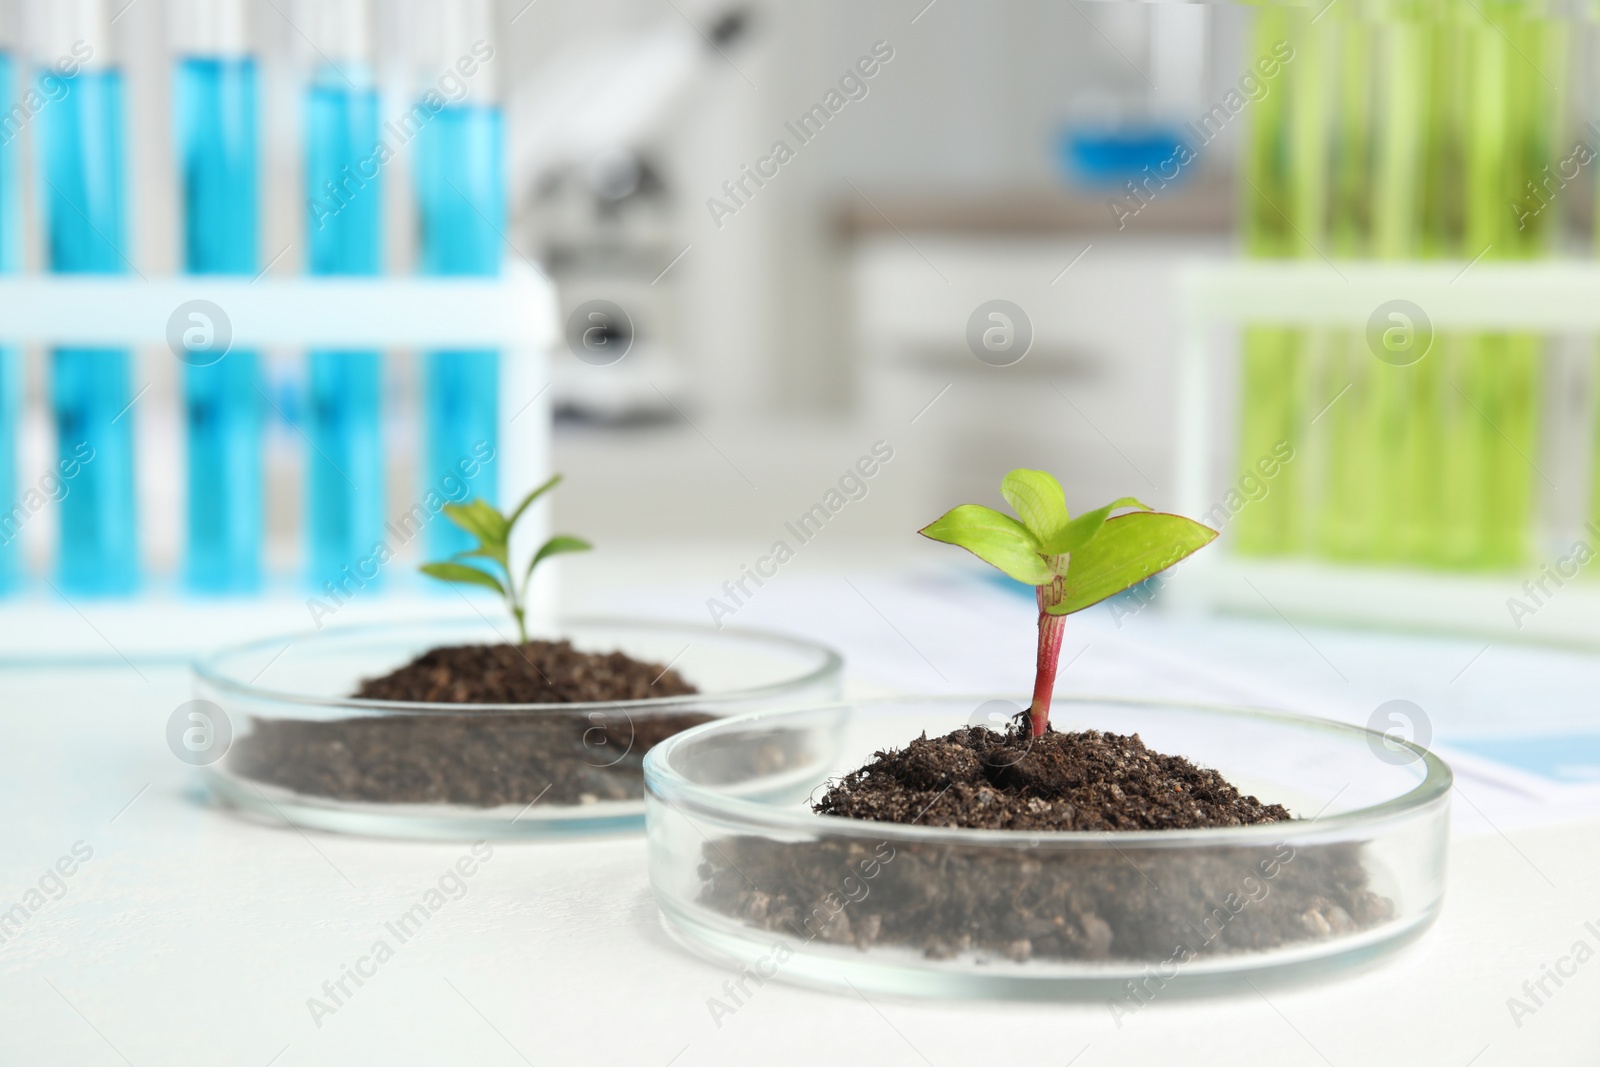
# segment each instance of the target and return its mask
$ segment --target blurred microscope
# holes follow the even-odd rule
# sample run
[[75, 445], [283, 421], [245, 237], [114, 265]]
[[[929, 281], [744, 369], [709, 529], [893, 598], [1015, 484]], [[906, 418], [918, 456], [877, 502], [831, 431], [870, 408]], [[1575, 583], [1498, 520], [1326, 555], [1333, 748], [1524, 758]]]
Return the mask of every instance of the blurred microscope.
[[678, 340], [676, 267], [689, 246], [663, 143], [712, 76], [724, 72], [725, 59], [748, 37], [749, 17], [743, 8], [729, 6], [699, 25], [675, 17], [627, 36], [568, 47], [517, 88], [514, 103], [522, 129], [511, 165], [520, 244], [533, 250], [557, 288], [566, 338], [553, 365], [552, 403], [557, 419], [606, 425], [635, 425], [675, 418], [674, 405], [686, 404], [689, 386]]

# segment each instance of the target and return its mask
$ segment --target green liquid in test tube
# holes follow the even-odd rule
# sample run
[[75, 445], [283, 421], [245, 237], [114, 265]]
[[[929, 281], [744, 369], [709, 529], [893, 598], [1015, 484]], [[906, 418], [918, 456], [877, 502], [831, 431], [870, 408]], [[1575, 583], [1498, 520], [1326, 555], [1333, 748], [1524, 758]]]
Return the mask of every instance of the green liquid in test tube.
[[[1263, 478], [1263, 471], [1276, 470], [1265, 496], [1239, 511], [1233, 530], [1234, 548], [1242, 554], [1267, 555], [1292, 551], [1302, 539], [1306, 474], [1304, 460], [1305, 332], [1280, 326], [1247, 325], [1243, 332], [1242, 381], [1238, 440], [1240, 477]], [[1241, 189], [1245, 252], [1254, 257], [1285, 257], [1301, 254], [1292, 216], [1303, 191], [1296, 183], [1296, 174], [1303, 161], [1296, 156], [1300, 146], [1294, 135], [1296, 108], [1304, 106], [1298, 85], [1287, 64], [1278, 73], [1278, 89], [1256, 102], [1243, 161], [1247, 181]], [[1257, 10], [1252, 37], [1253, 55], [1271, 55], [1279, 41], [1300, 41], [1292, 29], [1293, 11], [1270, 5]]]
[[[1488, 565], [1502, 569], [1522, 566], [1533, 558], [1541, 492], [1554, 488], [1539, 470], [1539, 432], [1547, 339], [1539, 334], [1508, 334], [1504, 342], [1501, 406], [1503, 421], [1496, 436], [1496, 465], [1491, 474], [1493, 504], [1485, 522]], [[1512, 128], [1508, 137], [1507, 203], [1544, 176], [1545, 168], [1571, 148], [1561, 140], [1564, 115], [1562, 92], [1555, 87], [1566, 83], [1567, 28], [1561, 19], [1551, 18], [1539, 4], [1524, 4], [1508, 32], [1517, 61], [1510, 64]], [[1548, 210], [1520, 223], [1508, 206], [1502, 207], [1501, 224], [1510, 256], [1526, 260], [1549, 254], [1560, 215], [1559, 209]]]
[[[1370, 490], [1373, 504], [1372, 559], [1413, 563], [1426, 558], [1431, 538], [1437, 482], [1433, 466], [1436, 420], [1432, 418], [1437, 362], [1425, 348], [1401, 353], [1395, 363], [1378, 360], [1369, 350], [1367, 366], [1371, 390]], [[1381, 106], [1374, 109], [1374, 153], [1372, 163], [1372, 255], [1381, 260], [1412, 260], [1420, 258], [1426, 112], [1429, 76], [1428, 24], [1415, 10], [1397, 10], [1381, 21], [1372, 49], [1373, 67], [1386, 77]], [[1431, 346], [1431, 331], [1425, 323], [1412, 322], [1412, 345]]]
[[[1316, 507], [1315, 539], [1323, 555], [1342, 560], [1365, 560], [1373, 557], [1378, 524], [1377, 502], [1383, 494], [1376, 483], [1388, 473], [1379, 465], [1376, 432], [1375, 360], [1362, 329], [1339, 329], [1323, 332], [1314, 393], [1319, 415], [1323, 481]], [[1335, 260], [1364, 258], [1372, 254], [1374, 86], [1372, 46], [1378, 29], [1357, 10], [1338, 11], [1331, 9], [1316, 29], [1320, 43], [1328, 49], [1332, 85], [1327, 228], [1327, 242], [1321, 251]]]
[[[1424, 198], [1421, 207], [1421, 255], [1425, 258], [1468, 259], [1478, 251], [1466, 252], [1469, 209], [1466, 178], [1470, 123], [1473, 115], [1468, 39], [1474, 28], [1442, 7], [1429, 8], [1428, 111], [1424, 134], [1423, 178]], [[1470, 420], [1479, 419], [1460, 391], [1472, 337], [1456, 330], [1438, 329], [1432, 349], [1419, 366], [1430, 386], [1432, 399], [1428, 421], [1432, 431], [1430, 443], [1435, 485], [1427, 501], [1434, 509], [1429, 541], [1420, 554], [1420, 562], [1442, 568], [1458, 568], [1470, 561], [1475, 534], [1471, 522], [1464, 521], [1471, 484], [1482, 464], [1477, 447], [1482, 443]]]
[[[1537, 335], [1496, 332], [1461, 337], [1447, 352], [1451, 355], [1447, 418], [1445, 531], [1441, 539], [1444, 562], [1453, 567], [1502, 569], [1522, 564], [1530, 555], [1536, 505], [1535, 481], [1543, 339]], [[1524, 185], [1550, 160], [1560, 111], [1558, 95], [1544, 78], [1561, 78], [1562, 29], [1523, 5], [1499, 4], [1463, 27], [1470, 99], [1464, 126], [1465, 186], [1464, 257], [1495, 260], [1532, 258], [1545, 252], [1555, 212], [1543, 213], [1530, 224], [1519, 223], [1510, 206], [1525, 194]]]

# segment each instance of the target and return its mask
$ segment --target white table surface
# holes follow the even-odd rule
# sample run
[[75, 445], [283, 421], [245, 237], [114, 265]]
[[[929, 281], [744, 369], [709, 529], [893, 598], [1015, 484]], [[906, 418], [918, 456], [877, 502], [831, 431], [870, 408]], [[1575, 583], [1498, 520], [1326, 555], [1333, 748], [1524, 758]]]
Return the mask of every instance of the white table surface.
[[[149, 616], [114, 608], [86, 610], [109, 641], [81, 633], [82, 660], [27, 667], [37, 635], [78, 623], [38, 605], [27, 626], [11, 607], [0, 618], [15, 647], [0, 672], [0, 910], [18, 901], [78, 841], [94, 853], [17, 936], [0, 945], [0, 1064], [678, 1064], [960, 1064], [1008, 1061], [1054, 1067], [1163, 1062], [1291, 1065], [1592, 1063], [1600, 1058], [1600, 962], [1586, 961], [1534, 1013], [1514, 1020], [1506, 1002], [1582, 940], [1599, 952], [1600, 827], [1587, 794], [1464, 772], [1445, 908], [1439, 923], [1415, 945], [1365, 971], [1318, 983], [1237, 996], [1158, 1000], [1118, 1025], [1104, 1002], [1054, 1005], [931, 1002], [835, 995], [770, 982], [720, 1026], [706, 1007], [728, 973], [677, 948], [658, 923], [638, 835], [573, 843], [497, 844], [460, 899], [450, 903], [319, 1026], [306, 1005], [469, 848], [351, 838], [250, 823], [210, 804], [163, 742], [166, 717], [189, 695], [185, 670], [149, 646], [124, 661], [107, 647], [152, 626]], [[1502, 729], [1506, 719], [1536, 715], [1560, 728], [1582, 723], [1600, 679], [1600, 657], [1239, 621], [1183, 621], [1143, 615], [1119, 628], [1090, 612], [1077, 620], [1068, 676], [1093, 691], [1192, 692], [1214, 699], [1275, 694], [1308, 710], [1364, 721], [1379, 701], [1402, 695], [1426, 708], [1439, 741]], [[947, 574], [853, 578], [856, 600], [837, 575], [794, 574], [738, 620], [812, 633], [852, 651], [852, 691], [1023, 689], [1031, 649], [973, 657], [972, 648], [1029, 621], [1025, 602]], [[645, 615], [703, 618], [704, 589], [655, 589], [634, 604]], [[270, 609], [197, 627], [217, 639], [260, 629]], [[195, 622], [172, 608], [169, 634]], [[945, 680], [926, 675], [929, 659], [945, 665]]]

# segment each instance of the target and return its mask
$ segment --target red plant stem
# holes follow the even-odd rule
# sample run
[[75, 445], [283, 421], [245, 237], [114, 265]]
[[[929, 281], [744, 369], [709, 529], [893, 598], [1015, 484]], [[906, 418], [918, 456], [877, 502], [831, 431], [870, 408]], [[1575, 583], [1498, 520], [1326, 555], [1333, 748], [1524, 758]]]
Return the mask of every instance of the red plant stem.
[[1058, 577], [1055, 581], [1037, 588], [1037, 598], [1039, 606], [1038, 643], [1036, 678], [1032, 703], [1029, 710], [1032, 736], [1038, 737], [1044, 734], [1048, 725], [1051, 704], [1058, 667], [1066, 616], [1049, 614], [1047, 607], [1060, 602], [1064, 595], [1063, 580]]

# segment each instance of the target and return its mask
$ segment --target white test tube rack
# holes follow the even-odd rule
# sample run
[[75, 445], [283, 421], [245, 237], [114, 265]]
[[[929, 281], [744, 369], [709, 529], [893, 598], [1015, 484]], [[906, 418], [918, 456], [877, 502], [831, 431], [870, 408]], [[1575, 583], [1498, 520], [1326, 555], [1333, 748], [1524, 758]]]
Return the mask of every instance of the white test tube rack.
[[[1536, 333], [1574, 338], [1590, 354], [1600, 331], [1600, 262], [1557, 260], [1525, 262], [1338, 262], [1225, 259], [1187, 264], [1179, 276], [1181, 335], [1175, 465], [1180, 513], [1201, 517], [1223, 498], [1235, 446], [1218, 437], [1226, 404], [1224, 360], [1239, 347], [1238, 329], [1252, 325], [1364, 330], [1375, 308], [1400, 298], [1422, 307], [1435, 331]], [[1466, 635], [1489, 639], [1600, 648], [1600, 561], [1542, 599], [1535, 615], [1515, 618], [1507, 604], [1514, 596], [1530, 602], [1523, 583], [1540, 577], [1553, 545], [1570, 545], [1575, 536], [1596, 540], [1571, 521], [1541, 532], [1533, 562], [1513, 572], [1475, 574], [1376, 564], [1345, 564], [1303, 557], [1241, 557], [1222, 549], [1202, 552], [1182, 564], [1165, 590], [1173, 607]], [[1592, 459], [1555, 476], [1564, 494], [1576, 489]], [[1592, 434], [1585, 443], [1591, 456], [1600, 438]]]
[[[227, 316], [232, 348], [356, 350], [497, 349], [500, 354], [498, 489], [501, 500], [518, 500], [550, 473], [550, 349], [558, 334], [555, 292], [549, 280], [524, 263], [511, 259], [498, 277], [262, 277], [254, 281], [238, 277], [185, 275], [149, 278], [83, 275], [21, 275], [0, 277], [0, 345], [168, 347], [168, 322], [179, 307], [197, 299], [215, 304]], [[523, 559], [548, 535], [548, 507], [542, 504], [518, 528], [512, 550]], [[553, 576], [541, 573], [534, 603], [550, 604], [554, 594]], [[113, 602], [106, 601], [110, 616], [127, 614]], [[140, 644], [132, 632], [126, 640]]]

